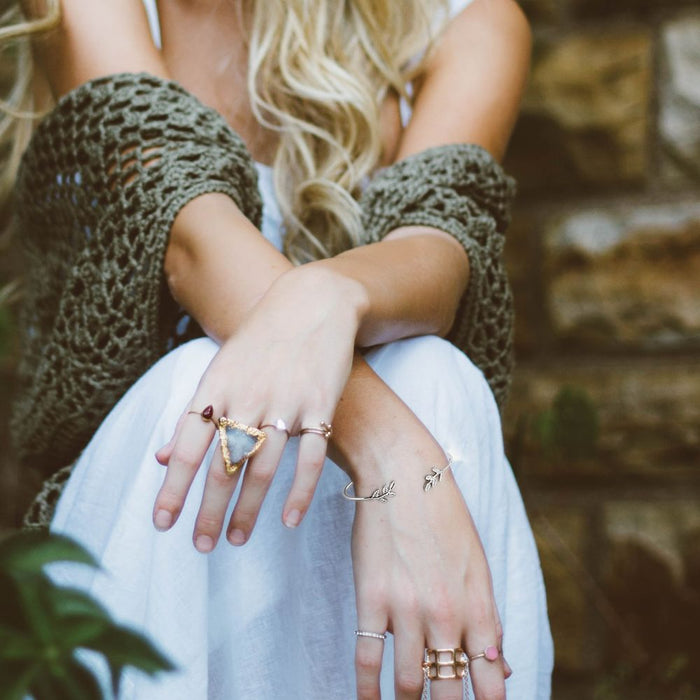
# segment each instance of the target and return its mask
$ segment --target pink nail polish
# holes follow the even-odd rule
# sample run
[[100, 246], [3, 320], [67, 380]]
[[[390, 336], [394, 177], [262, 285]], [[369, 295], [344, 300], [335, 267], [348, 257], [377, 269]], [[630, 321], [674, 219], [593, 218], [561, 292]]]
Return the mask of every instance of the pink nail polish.
[[164, 531], [168, 529], [171, 525], [173, 520], [172, 514], [166, 510], [162, 509], [157, 511], [154, 520], [154, 524], [156, 528], [160, 531]]
[[214, 544], [212, 538], [206, 535], [199, 535], [196, 539], [195, 546], [198, 551], [202, 553], [208, 553], [212, 551]]
[[234, 529], [229, 533], [228, 538], [229, 542], [234, 545], [238, 546], [244, 544], [246, 540], [246, 536], [244, 532], [239, 529]]
[[301, 520], [301, 512], [297, 509], [292, 509], [287, 515], [284, 521], [285, 526], [289, 528], [294, 528], [298, 526]]

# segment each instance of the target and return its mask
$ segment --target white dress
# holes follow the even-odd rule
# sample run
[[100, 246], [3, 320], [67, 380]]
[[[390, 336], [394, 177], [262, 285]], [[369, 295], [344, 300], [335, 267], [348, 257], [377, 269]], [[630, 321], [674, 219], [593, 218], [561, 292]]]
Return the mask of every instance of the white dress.
[[[310, 508], [300, 527], [289, 531], [279, 517], [294, 474], [297, 439], [290, 439], [250, 540], [242, 547], [231, 547], [223, 537], [213, 552], [205, 556], [194, 549], [192, 537], [206, 470], [199, 471], [177, 524], [167, 533], [156, 532], [151, 522], [153, 504], [165, 472], [153, 455], [172, 435], [176, 422], [218, 346], [206, 337], [174, 349], [149, 370], [114, 407], [80, 457], [59, 501], [51, 528], [80, 540], [102, 563], [100, 572], [74, 565], [55, 566], [51, 573], [60, 583], [84, 588], [101, 601], [119, 621], [146, 633], [180, 670], [151, 679], [134, 670], [126, 672], [119, 697], [124, 700], [350, 700], [355, 697], [354, 659], [356, 615], [350, 544], [354, 504], [341, 497], [348, 476], [328, 460]], [[553, 653], [538, 555], [519, 491], [504, 453], [499, 413], [487, 382], [467, 357], [447, 342], [432, 336], [392, 342], [367, 354], [371, 366], [412, 409], [454, 459], [453, 471], [482, 539], [492, 574], [495, 596], [504, 627], [504, 654], [514, 671], [506, 686], [510, 700], [542, 700], [549, 698]], [[280, 220], [269, 167], [258, 165], [263, 202], [263, 235], [280, 246]], [[394, 698], [392, 636], [385, 643], [381, 685], [383, 699]], [[85, 652], [85, 661], [102, 670], [102, 661]]]

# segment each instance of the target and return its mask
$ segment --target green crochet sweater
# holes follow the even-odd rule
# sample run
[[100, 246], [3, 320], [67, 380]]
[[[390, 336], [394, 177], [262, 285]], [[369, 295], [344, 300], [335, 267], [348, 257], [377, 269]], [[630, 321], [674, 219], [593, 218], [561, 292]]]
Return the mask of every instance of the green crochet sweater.
[[[74, 461], [108, 412], [136, 379], [169, 349], [178, 312], [164, 281], [163, 263], [170, 227], [179, 210], [191, 199], [206, 192], [226, 192], [255, 225], [260, 226], [261, 204], [255, 168], [241, 140], [221, 117], [174, 83], [143, 74], [122, 74], [92, 81], [67, 94], [38, 128], [24, 156], [15, 189], [16, 223], [26, 256], [26, 292], [21, 316], [22, 346], [18, 389], [11, 427], [21, 462], [38, 465], [47, 475]], [[428, 150], [380, 172], [362, 195], [366, 242], [375, 241], [399, 225], [420, 224], [435, 226], [453, 234], [469, 252], [472, 277], [451, 337], [483, 369], [500, 404], [506, 396], [511, 354], [512, 306], [500, 256], [514, 184], [484, 150], [474, 146], [454, 146]], [[196, 329], [179, 341], [196, 336]]]

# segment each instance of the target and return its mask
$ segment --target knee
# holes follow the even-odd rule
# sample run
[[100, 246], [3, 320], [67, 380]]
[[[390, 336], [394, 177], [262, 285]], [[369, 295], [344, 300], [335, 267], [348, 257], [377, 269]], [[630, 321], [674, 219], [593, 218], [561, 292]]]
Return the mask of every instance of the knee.
[[484, 388], [489, 396], [490, 390], [482, 373], [465, 354], [448, 341], [437, 336], [428, 335], [394, 341], [368, 354], [368, 360], [377, 373], [400, 395], [406, 391], [419, 390], [440, 399], [449, 400], [450, 395], [454, 394], [463, 396], [467, 394], [475, 398], [482, 395]]
[[455, 441], [447, 435], [463, 434], [470, 436], [473, 443], [479, 435], [491, 434], [494, 427], [500, 429], [500, 418], [493, 394], [481, 371], [460, 350], [444, 339], [433, 336], [422, 336], [394, 342], [372, 351], [367, 358], [373, 368], [400, 398], [407, 404], [438, 440], [447, 444]]

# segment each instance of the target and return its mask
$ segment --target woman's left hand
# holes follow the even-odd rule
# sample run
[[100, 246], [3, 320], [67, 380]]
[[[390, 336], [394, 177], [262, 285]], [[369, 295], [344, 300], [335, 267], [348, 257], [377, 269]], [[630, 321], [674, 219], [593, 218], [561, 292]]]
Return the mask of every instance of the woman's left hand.
[[[214, 420], [224, 416], [251, 427], [276, 424], [281, 418], [292, 435], [304, 427], [319, 427], [321, 420], [330, 424], [351, 370], [355, 341], [363, 299], [359, 285], [324, 269], [309, 265], [287, 271], [278, 279], [218, 351], [205, 372], [189, 405], [185, 407], [171, 440], [157, 454], [157, 459], [169, 469], [154, 505], [154, 523], [159, 530], [171, 528], [180, 513], [190, 487], [215, 434], [216, 425], [197, 416], [208, 404], [214, 407]], [[243, 471], [241, 492], [226, 532], [231, 543], [241, 545], [249, 538], [288, 437], [284, 430], [265, 428], [267, 437], [260, 450], [248, 460], [246, 467], [230, 477], [226, 474], [220, 448], [216, 450], [209, 469], [194, 534], [195, 547], [204, 552], [212, 551], [219, 537], [230, 500]], [[309, 507], [325, 459], [327, 442], [320, 434], [310, 433], [301, 436], [295, 478], [283, 510], [283, 522], [296, 527]]]
[[[399, 470], [397, 465], [397, 496], [386, 503], [372, 502], [357, 503], [352, 542], [352, 553], [357, 601], [358, 629], [382, 633], [385, 629], [394, 635], [394, 657], [395, 697], [399, 700], [419, 700], [424, 682], [423, 662], [425, 649], [463, 649], [472, 656], [491, 646], [501, 649], [502, 631], [493, 593], [489, 566], [476, 528], [450, 470], [429, 494], [422, 491], [423, 477], [415, 471], [416, 459], [408, 453]], [[379, 700], [379, 678], [383, 648], [381, 641], [368, 637], [358, 637], [356, 654], [357, 700]], [[510, 675], [510, 669], [500, 654], [495, 661], [477, 658], [469, 666], [476, 700], [503, 700], [505, 695], [504, 679]], [[462, 699], [462, 680], [439, 680], [432, 683], [431, 696], [434, 700]], [[365, 485], [357, 487], [362, 493], [369, 487]], [[443, 667], [442, 672], [447, 673], [450, 667]]]

